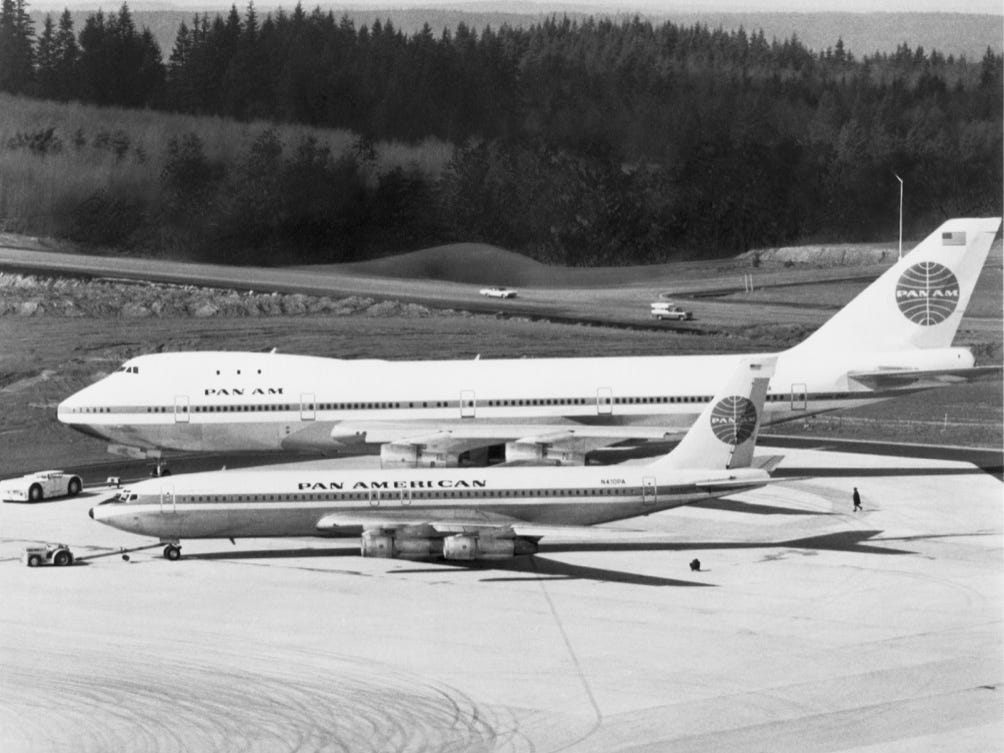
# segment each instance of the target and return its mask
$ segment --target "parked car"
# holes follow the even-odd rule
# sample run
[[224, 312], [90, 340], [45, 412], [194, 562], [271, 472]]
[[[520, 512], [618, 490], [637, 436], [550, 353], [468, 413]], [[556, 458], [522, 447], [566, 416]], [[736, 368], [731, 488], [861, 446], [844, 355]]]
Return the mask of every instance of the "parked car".
[[693, 313], [679, 306], [666, 302], [656, 302], [651, 304], [651, 317], [661, 320], [667, 319], [684, 321], [693, 319]]
[[0, 482], [0, 499], [7, 501], [25, 501], [36, 502], [46, 498], [65, 496], [74, 496], [80, 493], [83, 487], [82, 481], [79, 476], [67, 473], [61, 470], [44, 470]]
[[489, 297], [506, 299], [515, 298], [517, 297], [517, 291], [503, 287], [486, 287], [488, 288], [483, 288], [479, 291], [481, 295]]

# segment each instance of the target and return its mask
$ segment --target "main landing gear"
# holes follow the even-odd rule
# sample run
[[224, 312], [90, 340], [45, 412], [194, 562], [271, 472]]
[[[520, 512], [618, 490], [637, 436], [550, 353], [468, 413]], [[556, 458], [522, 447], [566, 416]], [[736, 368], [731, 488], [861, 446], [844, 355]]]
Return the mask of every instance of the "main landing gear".
[[181, 557], [181, 548], [179, 542], [170, 542], [164, 547], [163, 554], [164, 558], [170, 561], [178, 561]]

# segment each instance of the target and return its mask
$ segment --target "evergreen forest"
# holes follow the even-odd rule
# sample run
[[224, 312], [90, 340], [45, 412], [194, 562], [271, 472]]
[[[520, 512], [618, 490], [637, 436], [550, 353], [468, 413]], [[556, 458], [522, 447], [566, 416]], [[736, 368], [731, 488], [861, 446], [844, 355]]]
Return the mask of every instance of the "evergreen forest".
[[[626, 20], [552, 18], [525, 28], [456, 28], [404, 34], [386, 20], [361, 25], [318, 9], [308, 12], [300, 5], [260, 16], [253, 4], [225, 15], [198, 14], [179, 26], [172, 50], [162, 51], [148, 30], [136, 28], [127, 4], [111, 15], [97, 11], [77, 30], [68, 11], [35, 29], [24, 0], [3, 0], [0, 21], [0, 91], [22, 99], [134, 109], [256, 124], [256, 138], [239, 150], [211, 152], [195, 129], [130, 151], [127, 144], [118, 158], [134, 158], [151, 187], [104, 185], [54, 201], [55, 233], [86, 242], [160, 254], [183, 248], [187, 257], [253, 262], [342, 261], [399, 252], [456, 240], [490, 242], [548, 262], [581, 265], [630, 264], [733, 254], [753, 248], [813, 241], [895, 238], [901, 177], [906, 187], [904, 210], [907, 237], [923, 234], [949, 216], [1001, 214], [1003, 57], [988, 49], [980, 61], [907, 46], [857, 58], [838, 39], [826, 50], [809, 50], [796, 38], [767, 40], [762, 32]], [[56, 119], [8, 135], [0, 146], [0, 160], [15, 153], [40, 165], [101, 135], [64, 131]], [[380, 151], [396, 144], [448, 144], [449, 155], [440, 170], [416, 163], [381, 168]], [[31, 230], [32, 220], [7, 215], [5, 226]], [[314, 129], [307, 135], [282, 137], [288, 124]], [[352, 134], [335, 145], [320, 135], [327, 131]]]

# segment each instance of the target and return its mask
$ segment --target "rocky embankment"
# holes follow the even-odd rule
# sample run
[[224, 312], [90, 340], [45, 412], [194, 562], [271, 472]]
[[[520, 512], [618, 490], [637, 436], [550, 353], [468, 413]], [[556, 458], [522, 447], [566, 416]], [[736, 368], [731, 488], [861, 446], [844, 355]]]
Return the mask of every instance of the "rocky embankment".
[[[768, 248], [752, 250], [738, 256], [739, 259], [755, 259], [760, 263], [810, 264], [819, 267], [861, 266], [894, 262], [898, 257], [898, 246], [895, 242], [881, 244], [837, 244]], [[905, 251], [909, 251], [916, 244], [910, 243], [905, 246]]]
[[458, 315], [459, 312], [430, 309], [418, 304], [376, 300], [368, 297], [354, 296], [343, 298], [321, 297], [298, 294], [262, 293], [176, 285], [136, 283], [117, 281], [56, 278], [0, 273], [0, 316], [115, 317], [139, 319], [154, 317], [193, 317], [198, 318], [227, 317], [310, 316], [424, 317]]

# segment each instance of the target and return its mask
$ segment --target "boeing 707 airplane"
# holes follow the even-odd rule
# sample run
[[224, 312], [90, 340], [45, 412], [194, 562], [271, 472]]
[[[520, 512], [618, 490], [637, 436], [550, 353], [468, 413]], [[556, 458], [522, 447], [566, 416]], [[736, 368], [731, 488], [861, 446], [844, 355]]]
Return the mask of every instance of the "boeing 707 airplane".
[[646, 465], [560, 468], [400, 469], [372, 471], [282, 470], [227, 470], [177, 475], [142, 481], [123, 489], [115, 498], [90, 509], [92, 519], [132, 533], [157, 537], [165, 544], [164, 557], [179, 559], [181, 538], [361, 536], [361, 555], [381, 557], [441, 557], [454, 560], [499, 559], [536, 552], [540, 537], [558, 532], [580, 532], [583, 527], [642, 515], [762, 486], [771, 481], [768, 471], [750, 466], [775, 357], [737, 359], [736, 367], [684, 438], [671, 452]]
[[[163, 452], [295, 450], [355, 453], [379, 450], [385, 466], [455, 466], [470, 451], [505, 444], [507, 463], [582, 464], [588, 451], [626, 439], [649, 439], [679, 436], [707, 406], [722, 379], [736, 367], [739, 355], [717, 355], [425, 361], [348, 360], [273, 353], [221, 352], [182, 352], [145, 355], [130, 359], [114, 373], [66, 399], [58, 408], [58, 419], [70, 427], [110, 442], [110, 450], [139, 457], [160, 457]], [[778, 354], [777, 370], [766, 403], [767, 423], [872, 403], [947, 383], [963, 381], [1000, 371], [1000, 367], [978, 368], [970, 349], [951, 346], [1001, 219], [951, 219], [913, 249], [803, 342]]]

